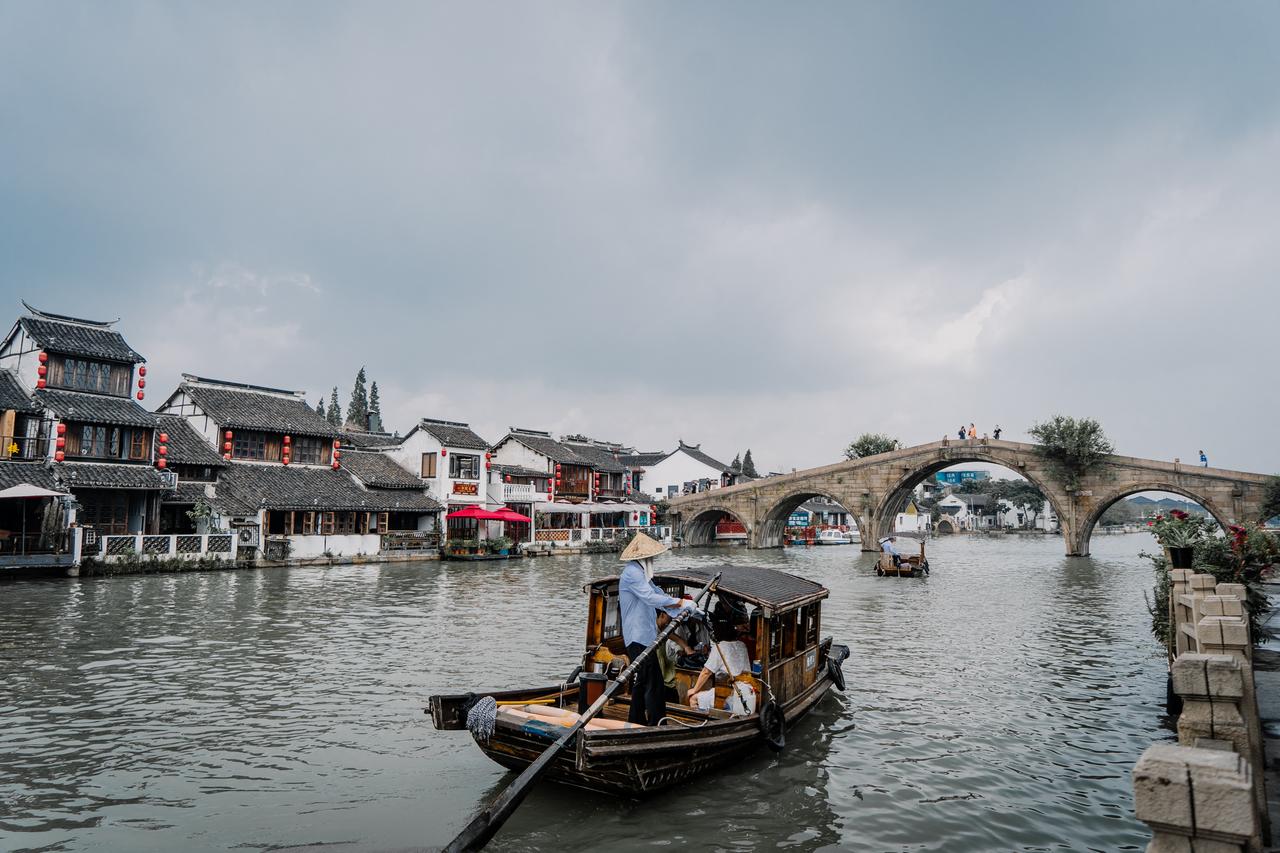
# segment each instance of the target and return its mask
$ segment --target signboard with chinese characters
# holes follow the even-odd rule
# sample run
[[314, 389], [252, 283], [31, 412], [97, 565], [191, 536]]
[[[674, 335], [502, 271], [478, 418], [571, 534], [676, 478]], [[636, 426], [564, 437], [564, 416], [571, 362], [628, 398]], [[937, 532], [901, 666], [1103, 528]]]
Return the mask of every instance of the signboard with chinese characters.
[[810, 521], [810, 515], [806, 512], [792, 512], [788, 519], [787, 525], [790, 527], [804, 527], [809, 525]]
[[478, 495], [478, 484], [473, 482], [453, 482], [452, 494], [469, 495]]

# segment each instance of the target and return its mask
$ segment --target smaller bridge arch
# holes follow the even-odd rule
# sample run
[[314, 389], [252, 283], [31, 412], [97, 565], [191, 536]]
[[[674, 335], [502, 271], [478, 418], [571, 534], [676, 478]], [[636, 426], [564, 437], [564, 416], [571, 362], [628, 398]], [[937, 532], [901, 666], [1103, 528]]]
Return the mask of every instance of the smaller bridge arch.
[[831, 490], [803, 487], [790, 490], [772, 502], [762, 515], [751, 544], [756, 548], [779, 547], [783, 545], [787, 522], [791, 514], [804, 503], [815, 498], [826, 498], [841, 506], [853, 517], [861, 534], [868, 520], [851, 501], [848, 496], [842, 496]]
[[747, 542], [751, 543], [752, 531], [750, 520], [741, 517], [727, 506], [719, 505], [711, 505], [699, 509], [683, 526], [682, 534], [684, 543], [691, 546], [703, 546], [716, 544], [716, 527], [721, 521], [730, 520], [743, 524], [747, 534]]
[[1122, 499], [1139, 493], [1153, 491], [1177, 494], [1199, 504], [1225, 531], [1232, 522], [1231, 516], [1206, 495], [1194, 489], [1161, 480], [1151, 480], [1146, 482], [1130, 483], [1110, 491], [1102, 497], [1095, 500], [1092, 507], [1079, 526], [1078, 540], [1075, 544], [1078, 553], [1087, 555], [1092, 533], [1097, 523], [1109, 508]]

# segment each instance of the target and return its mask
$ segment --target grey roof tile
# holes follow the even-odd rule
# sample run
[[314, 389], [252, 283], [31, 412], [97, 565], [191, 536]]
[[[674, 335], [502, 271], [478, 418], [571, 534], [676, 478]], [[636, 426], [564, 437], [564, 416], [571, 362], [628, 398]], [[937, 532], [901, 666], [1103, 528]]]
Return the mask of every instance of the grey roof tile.
[[717, 469], [722, 472], [732, 472], [732, 469], [727, 465], [717, 460], [700, 450], [700, 445], [690, 445], [686, 444], [681, 441], [677, 450], [682, 450], [691, 457], [709, 466]]
[[157, 422], [156, 416], [129, 398], [66, 390], [45, 389], [34, 392], [34, 399], [38, 405], [48, 409], [61, 419], [88, 422], [100, 424], [154, 427]]
[[391, 447], [399, 445], [404, 439], [387, 433], [375, 433], [352, 431], [343, 431], [340, 438], [345, 447], [366, 448]]
[[120, 333], [111, 329], [109, 324], [86, 321], [76, 321], [72, 318], [55, 319], [56, 315], [22, 317], [18, 321], [27, 334], [48, 351], [70, 355], [132, 363], [144, 361], [143, 357], [127, 344]]
[[571, 441], [563, 441], [562, 444], [587, 461], [593, 469], [611, 473], [624, 473], [626, 468], [613, 453], [606, 449], [597, 445]]
[[0, 410], [10, 410], [29, 413], [35, 413], [40, 411], [40, 407], [36, 405], [26, 391], [20, 384], [17, 378], [10, 370], [0, 370]]
[[321, 417], [303, 399], [246, 387], [185, 382], [180, 387], [194, 400], [201, 409], [221, 427], [330, 438], [338, 437], [339, 431]]
[[70, 462], [53, 464], [58, 480], [67, 488], [107, 488], [157, 490], [169, 491], [169, 480], [160, 471], [148, 464], [127, 464]]
[[512, 430], [504, 440], [509, 439], [519, 442], [533, 451], [550, 459], [554, 462], [585, 466], [590, 466], [592, 462], [575, 453], [572, 449], [551, 437], [549, 433], [530, 430]]
[[434, 512], [440, 509], [439, 503], [421, 491], [366, 489], [344, 468], [337, 469], [234, 463], [221, 473], [217, 486], [217, 505], [237, 514], [251, 514], [260, 509], [285, 510]]
[[465, 423], [423, 418], [420, 422], [419, 427], [438, 440], [443, 446], [479, 450], [489, 450], [490, 444], [479, 436]]
[[384, 453], [349, 450], [343, 451], [340, 462], [366, 486], [375, 488], [424, 490], [424, 484], [421, 478], [406, 470]]
[[219, 453], [196, 430], [185, 418], [176, 415], [160, 414], [159, 419], [159, 429], [167, 435], [167, 458], [171, 464], [185, 464], [215, 467], [220, 467], [227, 464]]
[[62, 491], [63, 487], [56, 481], [53, 469], [47, 462], [20, 462], [0, 461], [0, 489], [7, 488], [24, 483], [55, 491]]

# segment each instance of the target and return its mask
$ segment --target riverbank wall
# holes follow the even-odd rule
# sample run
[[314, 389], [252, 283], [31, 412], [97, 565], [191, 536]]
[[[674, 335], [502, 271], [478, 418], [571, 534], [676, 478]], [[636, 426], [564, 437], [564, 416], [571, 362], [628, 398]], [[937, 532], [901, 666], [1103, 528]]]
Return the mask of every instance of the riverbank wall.
[[1264, 851], [1270, 845], [1270, 823], [1267, 810], [1265, 745], [1253, 669], [1253, 649], [1245, 607], [1246, 588], [1242, 585], [1217, 583], [1213, 576], [1176, 568], [1170, 572], [1170, 660], [1171, 712], [1181, 705], [1177, 720], [1178, 744], [1155, 744], [1145, 751], [1133, 769], [1135, 813], [1154, 833], [1148, 853]]

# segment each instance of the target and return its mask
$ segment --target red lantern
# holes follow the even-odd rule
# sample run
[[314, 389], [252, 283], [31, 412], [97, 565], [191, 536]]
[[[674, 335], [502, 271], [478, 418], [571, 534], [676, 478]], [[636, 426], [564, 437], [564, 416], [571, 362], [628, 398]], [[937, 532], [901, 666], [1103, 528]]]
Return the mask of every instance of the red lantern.
[[137, 384], [140, 389], [145, 388], [146, 384], [146, 380], [140, 378]]
[[56, 431], [59, 436], [65, 435], [67, 428], [64, 423], [59, 423], [57, 426]]
[[331, 466], [333, 470], [337, 470], [338, 469], [340, 464], [339, 462], [335, 460], [332, 464]]
[[140, 390], [140, 391], [137, 392], [136, 396], [137, 400], [141, 401], [143, 400], [145, 396], [144, 392]]
[[483, 455], [486, 460], [490, 460], [491, 458], [491, 453], [487, 452]]
[[42, 364], [38, 366], [37, 372], [39, 377], [47, 377], [47, 365]]
[[140, 377], [145, 377], [147, 374], [147, 369], [145, 365], [143, 365], [138, 368], [138, 373]]
[[286, 466], [290, 464], [290, 459], [287, 455], [282, 458], [282, 464]]
[[332, 447], [335, 449], [339, 448], [341, 444], [340, 440], [336, 439], [332, 442]]
[[441, 457], [443, 457], [447, 456], [447, 449], [446, 449], [442, 447], [440, 453]]
[[288, 447], [291, 443], [291, 436], [285, 435], [283, 438], [283, 444]]
[[633, 523], [638, 522], [639, 518], [639, 516], [638, 512], [633, 512], [632, 515], [632, 519]]
[[167, 456], [167, 447], [162, 445], [157, 448], [158, 454], [162, 457]]
[[222, 458], [226, 461], [230, 461], [231, 459], [231, 454], [229, 453], [224, 453]]
[[555, 466], [555, 470], [558, 474], [559, 473], [561, 469], [561, 464], [557, 462]]
[[41, 351], [38, 355], [38, 360], [41, 364], [45, 364], [48, 360], [48, 353]]
[[162, 458], [158, 459], [156, 463], [157, 468], [162, 470], [166, 468], [167, 464], [166, 459], [162, 457]]
[[168, 439], [167, 433], [161, 432], [158, 436], [160, 443], [167, 443]]
[[507, 474], [509, 475], [505, 475], [504, 480], [507, 483], [511, 483], [512, 479], [511, 475]]
[[229, 453], [232, 449], [232, 442], [226, 441], [223, 445], [223, 451]]
[[341, 453], [339, 450], [335, 449], [332, 455], [335, 460], [339, 459], [341, 457]]
[[37, 389], [44, 389], [46, 386], [46, 380], [42, 378], [37, 380], [36, 385]]
[[65, 448], [65, 437], [59, 436], [56, 440], [55, 444], [56, 448], [60, 450]]
[[65, 455], [62, 450], [58, 450], [55, 454], [55, 461], [60, 462], [64, 461]]
[[227, 430], [224, 434], [224, 438], [229, 441], [233, 438], [233, 433], [231, 430]]

